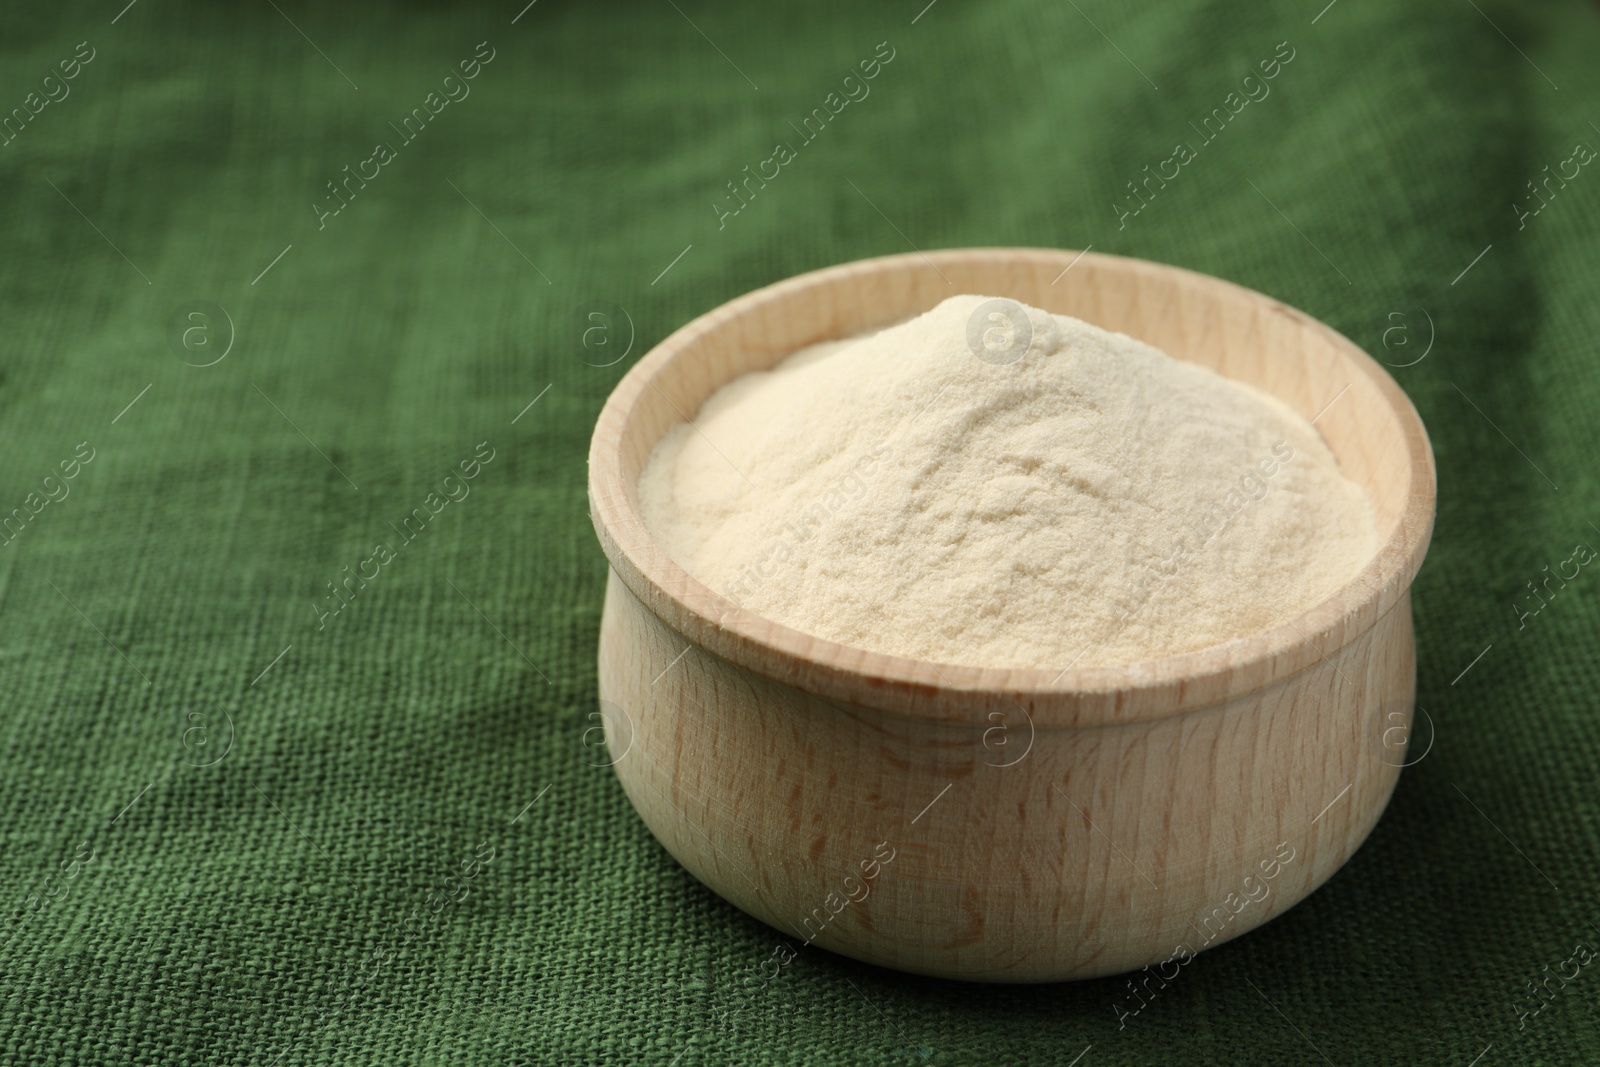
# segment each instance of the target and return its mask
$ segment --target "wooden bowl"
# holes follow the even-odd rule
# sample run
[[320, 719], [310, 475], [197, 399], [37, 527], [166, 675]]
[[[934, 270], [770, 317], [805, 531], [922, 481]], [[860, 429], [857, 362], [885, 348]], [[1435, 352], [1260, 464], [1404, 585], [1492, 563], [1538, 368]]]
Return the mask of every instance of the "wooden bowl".
[[[599, 642], [599, 687], [611, 762], [629, 798], [653, 834], [700, 882], [780, 932], [759, 973], [775, 972], [809, 944], [903, 971], [968, 980], [1031, 982], [1107, 975], [1154, 964], [1168, 978], [1194, 953], [1247, 931], [1295, 904], [1335, 872], [1370, 833], [1398, 780], [1416, 687], [1409, 588], [1430, 541], [1436, 493], [1432, 450], [1415, 409], [1388, 374], [1343, 335], [1268, 296], [1182, 269], [1114, 256], [1031, 249], [974, 249], [870, 259], [803, 275], [747, 294], [686, 324], [639, 361], [617, 386], [597, 422], [588, 463], [592, 520], [611, 567]], [[1199, 651], [1117, 667], [1056, 670], [976, 669], [879, 654], [817, 638], [751, 614], [689, 575], [654, 540], [641, 521], [636, 482], [654, 445], [722, 385], [813, 343], [883, 328], [963, 292], [1007, 297], [1119, 331], [1273, 393], [1315, 423], [1346, 474], [1369, 492], [1382, 546], [1355, 579], [1324, 601], [1277, 628]]]

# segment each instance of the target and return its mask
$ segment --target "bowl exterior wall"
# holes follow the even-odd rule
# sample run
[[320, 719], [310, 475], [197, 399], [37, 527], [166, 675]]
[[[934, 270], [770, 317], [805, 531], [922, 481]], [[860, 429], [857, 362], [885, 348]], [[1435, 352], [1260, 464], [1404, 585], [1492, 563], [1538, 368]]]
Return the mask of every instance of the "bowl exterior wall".
[[1182, 714], [1096, 727], [1035, 728], [1026, 702], [970, 723], [937, 723], [827, 700], [754, 674], [692, 644], [645, 607], [613, 573], [609, 577], [599, 651], [600, 691], [615, 772], [646, 825], [676, 859], [710, 889], [775, 929], [776, 958], [817, 946], [886, 967], [947, 978], [1002, 982], [1036, 982], [1104, 976], [1145, 967], [1169, 978], [1194, 954], [1256, 927], [1305, 897], [1343, 864], [1373, 829], [1397, 782], [1412, 713], [1415, 675], [1410, 594], [1343, 648], [1263, 690]]

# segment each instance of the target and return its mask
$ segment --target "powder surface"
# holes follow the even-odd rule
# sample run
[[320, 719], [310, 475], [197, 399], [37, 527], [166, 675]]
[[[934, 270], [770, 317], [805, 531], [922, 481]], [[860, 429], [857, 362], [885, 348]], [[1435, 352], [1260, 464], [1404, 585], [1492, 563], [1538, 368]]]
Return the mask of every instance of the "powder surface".
[[804, 349], [768, 372], [745, 375], [708, 398], [693, 423], [675, 427], [653, 451], [638, 486], [645, 525], [693, 576], [755, 613], [824, 638], [875, 651], [972, 666], [1057, 668], [1114, 665], [1207, 647], [1269, 628], [1307, 609], [1355, 576], [1377, 549], [1372, 505], [1305, 419], [1274, 397], [1120, 334], [1008, 301], [1010, 326], [980, 296], [959, 296], [906, 323], [866, 337]]

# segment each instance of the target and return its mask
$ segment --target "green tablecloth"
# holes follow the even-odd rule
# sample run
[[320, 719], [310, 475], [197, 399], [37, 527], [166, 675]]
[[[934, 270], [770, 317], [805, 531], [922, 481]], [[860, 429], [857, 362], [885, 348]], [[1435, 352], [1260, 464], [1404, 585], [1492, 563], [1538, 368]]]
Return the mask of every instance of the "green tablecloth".
[[[1575, 145], [1600, 146], [1600, 11], [1578, 1], [1163, 3], [714, 4], [707, 0], [479, 5], [97, 2], [11, 5], [0, 15], [2, 463], [0, 474], [0, 837], [0, 1061], [155, 1063], [1335, 1063], [1592, 1063], [1600, 1060], [1600, 970], [1569, 963], [1579, 942], [1599, 947], [1596, 644], [1600, 575], [1588, 566], [1541, 601], [1528, 588], [1600, 540], [1596, 449], [1600, 172]], [[919, 980], [809, 951], [723, 1029], [737, 973], [769, 952], [776, 935], [699, 887], [653, 840], [586, 747], [604, 566], [586, 515], [584, 454], [595, 414], [638, 355], [692, 316], [776, 278], [872, 254], [979, 244], [1084, 247], [1175, 263], [1262, 289], [1330, 322], [1388, 362], [1425, 417], [1439, 461], [1438, 534], [1416, 587], [1420, 701], [1437, 730], [1367, 845], [1320, 891], [1270, 926], [1207, 954], [1119, 1030], [1117, 979], [1031, 989]], [[726, 184], [771, 167], [777, 141], [795, 155], [739, 201]], [[1526, 986], [1564, 970], [1540, 1013]]]

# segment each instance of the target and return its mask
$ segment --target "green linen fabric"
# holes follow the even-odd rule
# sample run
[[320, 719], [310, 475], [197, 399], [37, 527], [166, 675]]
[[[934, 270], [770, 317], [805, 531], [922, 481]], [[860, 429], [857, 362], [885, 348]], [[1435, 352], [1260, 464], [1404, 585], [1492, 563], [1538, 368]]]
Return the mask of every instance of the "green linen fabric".
[[[100, 1], [7, 5], [0, 17], [0, 426], [0, 782], [0, 1063], [275, 1063], [1474, 1064], [1600, 1062], [1600, 969], [1582, 970], [1576, 945], [1600, 946], [1597, 682], [1600, 576], [1575, 546], [1600, 547], [1596, 444], [1600, 172], [1577, 146], [1600, 147], [1600, 9], [1577, 0], [1173, 2], [908, 0], [745, 5], [699, 0], [344, 3]], [[1186, 266], [1268, 292], [1325, 320], [1387, 362], [1426, 420], [1440, 467], [1437, 534], [1415, 588], [1420, 702], [1432, 724], [1372, 838], [1329, 883], [1276, 922], [1198, 958], [1138, 1012], [1122, 979], [1035, 987], [978, 986], [912, 977], [808, 950], [727, 1023], [741, 975], [781, 938], [698, 885], [650, 836], [591, 747], [604, 561], [587, 519], [585, 451], [596, 414], [625, 369], [674, 328], [742, 292], [797, 273], [871, 255], [973, 245], [1086, 247]], [[795, 148], [775, 179], [733, 196], [781, 141]], [[830, 121], [807, 143], [798, 127], [818, 107]]]

